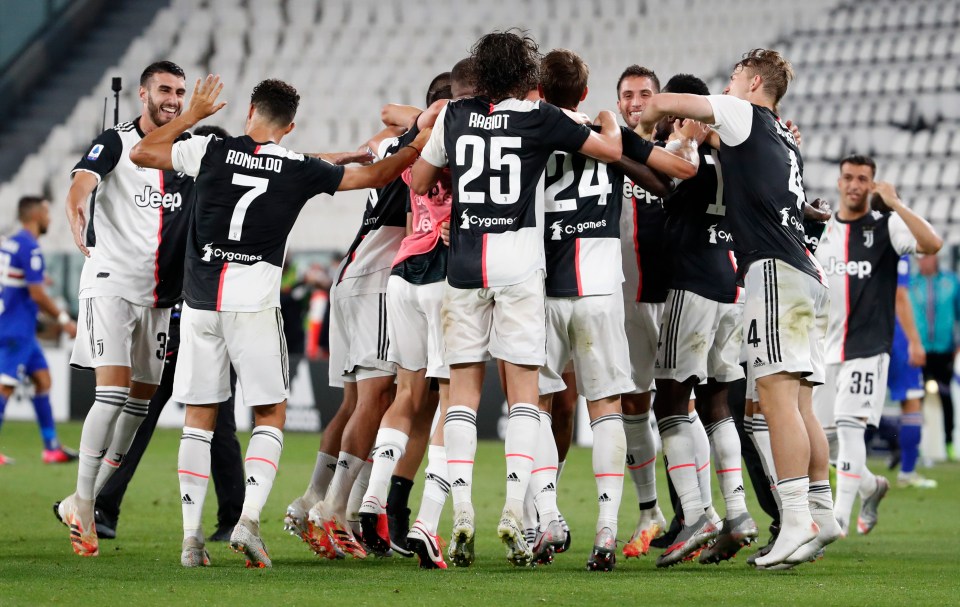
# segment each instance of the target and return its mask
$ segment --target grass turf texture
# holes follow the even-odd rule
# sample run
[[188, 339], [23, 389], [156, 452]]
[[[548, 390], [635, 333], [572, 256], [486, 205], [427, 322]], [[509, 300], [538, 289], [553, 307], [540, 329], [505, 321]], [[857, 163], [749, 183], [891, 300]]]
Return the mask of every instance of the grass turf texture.
[[[124, 501], [118, 540], [102, 540], [99, 558], [80, 559], [70, 549], [67, 530], [52, 517], [51, 504], [74, 490], [76, 465], [44, 466], [40, 461], [40, 442], [34, 424], [6, 423], [0, 436], [0, 450], [18, 461], [0, 470], [0, 605], [86, 604], [121, 601], [131, 605], [267, 604], [424, 605], [534, 604], [755, 605], [850, 605], [957, 604], [960, 599], [960, 566], [955, 550], [960, 532], [953, 518], [960, 495], [960, 464], [946, 464], [926, 472], [941, 485], [933, 491], [891, 489], [880, 510], [880, 523], [869, 537], [855, 535], [830, 547], [824, 560], [786, 572], [757, 572], [744, 565], [751, 548], [729, 563], [705, 566], [690, 562], [664, 571], [654, 569], [655, 549], [645, 559], [628, 561], [619, 556], [617, 569], [610, 574], [584, 571], [594, 535], [596, 500], [589, 449], [573, 448], [560, 483], [559, 504], [574, 533], [571, 551], [557, 556], [553, 565], [520, 571], [507, 563], [495, 531], [504, 496], [502, 443], [479, 443], [474, 491], [477, 520], [477, 562], [470, 569], [420, 572], [414, 558], [320, 561], [302, 542], [281, 530], [286, 505], [304, 490], [315, 460], [317, 436], [288, 433], [278, 477], [263, 514], [262, 533], [274, 562], [273, 570], [245, 570], [242, 558], [220, 543], [209, 543], [213, 567], [185, 571], [180, 565], [181, 520], [176, 471], [179, 431], [158, 430]], [[635, 491], [626, 477], [618, 538], [626, 542], [636, 522]], [[206, 533], [214, 529], [216, 498], [211, 485], [205, 506]], [[65, 424], [60, 428], [64, 443], [77, 446], [80, 424]], [[749, 505], [761, 528], [761, 544], [766, 543], [768, 520], [750, 497]], [[422, 470], [410, 500], [415, 515], [422, 487]], [[441, 535], [448, 535], [452, 523], [448, 504], [441, 523]], [[722, 513], [724, 504], [715, 489], [715, 504]], [[660, 495], [667, 495], [660, 469]]]

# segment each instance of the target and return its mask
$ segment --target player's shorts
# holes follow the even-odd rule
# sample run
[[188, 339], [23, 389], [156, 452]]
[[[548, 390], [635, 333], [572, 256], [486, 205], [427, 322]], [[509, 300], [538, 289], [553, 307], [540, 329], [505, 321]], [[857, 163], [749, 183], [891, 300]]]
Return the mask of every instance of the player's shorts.
[[0, 338], [0, 385], [16, 387], [23, 377], [28, 377], [38, 372], [49, 368], [41, 347], [35, 337], [16, 338], [11, 337], [7, 338]]
[[70, 362], [72, 367], [93, 369], [105, 366], [130, 367], [133, 381], [149, 384], [160, 385], [165, 357], [170, 315], [170, 308], [152, 308], [131, 303], [119, 297], [109, 296], [98, 296], [80, 299], [76, 338]]
[[[342, 280], [337, 286], [331, 299], [330, 364], [331, 385], [342, 387], [343, 383], [378, 377], [392, 376], [396, 374], [396, 365], [387, 359], [389, 345], [386, 291], [370, 291], [365, 287], [373, 278], [366, 276]], [[334, 375], [338, 370], [341, 374], [336, 384]]]
[[180, 329], [181, 339], [171, 399], [188, 405], [208, 405], [225, 401], [231, 395], [230, 368], [232, 363], [242, 389], [244, 405], [255, 406], [278, 404], [286, 399], [289, 384], [287, 350], [279, 307], [256, 312], [222, 312], [192, 309], [184, 303]]
[[519, 365], [543, 366], [546, 359], [545, 343], [544, 272], [538, 270], [520, 283], [500, 287], [461, 289], [446, 284], [441, 314], [444, 330], [445, 358], [447, 365], [481, 362], [494, 358]]
[[650, 303], [627, 301], [625, 305], [625, 331], [629, 346], [629, 351], [632, 379], [636, 389], [629, 393], [639, 394], [650, 392], [654, 386], [654, 367], [656, 360], [659, 328], [665, 303]]
[[445, 285], [444, 281], [421, 285], [412, 284], [399, 276], [391, 276], [388, 281], [387, 296], [387, 306], [389, 345], [387, 359], [401, 367], [408, 370], [426, 369], [426, 377], [449, 378], [449, 369], [444, 363], [444, 349], [441, 319], [441, 310]]
[[814, 411], [823, 428], [836, 427], [835, 419], [842, 416], [867, 419], [868, 425], [878, 426], [886, 399], [887, 373], [890, 356], [884, 353], [871, 357], [854, 359], [826, 365], [826, 379], [823, 385], [814, 387], [813, 398]]
[[815, 385], [824, 383], [824, 345], [828, 315], [828, 289], [814, 278], [780, 260], [765, 259], [754, 262], [747, 271], [745, 282], [743, 320], [743, 337], [746, 347], [748, 395], [752, 394], [757, 379], [782, 372], [796, 374]]
[[904, 341], [902, 345], [895, 340], [890, 356], [887, 385], [889, 392], [890, 399], [899, 402], [907, 400], [924, 398], [925, 392], [923, 382], [922, 368], [909, 365], [907, 345]]
[[743, 370], [739, 363], [742, 337], [742, 319], [743, 303], [720, 303], [685, 290], [672, 290], [668, 292], [659, 332], [659, 342], [654, 373], [655, 379], [669, 379], [682, 383], [693, 378], [697, 384], [709, 378], [721, 383], [736, 381], [744, 377]]
[[628, 345], [624, 331], [624, 306], [621, 293], [576, 297], [546, 297], [547, 361], [540, 371], [539, 380], [540, 394], [550, 394], [564, 390], [566, 385], [561, 376], [572, 357], [576, 377], [578, 393], [590, 401], [630, 392], [635, 389], [631, 376]]

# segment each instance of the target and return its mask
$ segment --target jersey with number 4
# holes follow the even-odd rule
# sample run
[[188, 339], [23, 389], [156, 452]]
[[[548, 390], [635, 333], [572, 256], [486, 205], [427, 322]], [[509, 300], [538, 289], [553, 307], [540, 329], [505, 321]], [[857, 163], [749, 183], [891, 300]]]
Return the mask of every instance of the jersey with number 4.
[[554, 106], [545, 103], [508, 98], [495, 104], [483, 96], [450, 102], [441, 112], [421, 157], [435, 167], [451, 166], [453, 196], [448, 264], [448, 283], [457, 288], [481, 288], [505, 286], [520, 283], [536, 271], [545, 269], [542, 176], [548, 160], [555, 150], [571, 152], [579, 150], [590, 135], [590, 128], [576, 123]]
[[184, 300], [194, 309], [240, 312], [255, 312], [278, 307], [282, 267], [289, 233], [306, 201], [320, 193], [333, 194], [339, 186], [345, 169], [319, 159], [292, 152], [272, 142], [258, 143], [248, 136], [221, 138], [207, 136], [174, 144], [172, 154], [174, 168], [196, 178], [197, 196], [195, 215], [188, 238], [185, 269]]

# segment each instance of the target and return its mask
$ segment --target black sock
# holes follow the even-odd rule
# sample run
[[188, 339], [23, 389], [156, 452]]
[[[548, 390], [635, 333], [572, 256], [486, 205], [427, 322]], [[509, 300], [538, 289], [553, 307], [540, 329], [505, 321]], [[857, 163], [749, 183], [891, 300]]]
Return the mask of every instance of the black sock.
[[409, 514], [408, 502], [410, 494], [414, 481], [400, 476], [392, 475], [391, 480], [386, 509], [388, 514], [401, 514], [405, 512]]

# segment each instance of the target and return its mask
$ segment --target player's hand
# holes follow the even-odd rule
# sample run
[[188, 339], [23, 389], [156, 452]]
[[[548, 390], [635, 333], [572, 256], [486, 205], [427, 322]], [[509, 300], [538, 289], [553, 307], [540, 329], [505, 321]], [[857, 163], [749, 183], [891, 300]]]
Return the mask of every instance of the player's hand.
[[221, 77], [210, 74], [203, 80], [198, 78], [196, 82], [194, 91], [189, 102], [187, 110], [197, 122], [216, 113], [226, 105], [226, 102], [217, 103], [217, 99], [223, 88], [223, 83], [219, 81]]
[[913, 367], [922, 367], [926, 365], [926, 353], [921, 341], [917, 340], [908, 342], [908, 364]]
[[797, 146], [800, 147], [802, 139], [801, 133], [797, 125], [791, 120], [788, 120], [784, 123], [787, 128], [793, 135], [795, 139]]
[[825, 200], [818, 198], [813, 201], [805, 205], [803, 209], [803, 219], [824, 223], [830, 219], [832, 215], [832, 210], [829, 203]]
[[683, 138], [690, 139], [696, 142], [698, 146], [704, 142], [710, 133], [710, 128], [704, 124], [694, 120], [687, 119], [685, 120], [676, 120], [674, 123], [674, 132]]
[[77, 208], [77, 216], [71, 228], [76, 246], [85, 257], [90, 257], [90, 253], [85, 244], [84, 234], [86, 225], [85, 213], [83, 207], [78, 205]]
[[72, 338], [76, 338], [77, 330], [77, 326], [75, 321], [72, 320], [62, 326], [64, 332], [65, 332]]
[[875, 183], [874, 187], [871, 193], [874, 196], [879, 196], [883, 203], [892, 210], [894, 210], [903, 205], [892, 183], [879, 181]]
[[353, 152], [345, 152], [337, 153], [332, 155], [332, 162], [337, 165], [345, 165], [355, 163], [363, 165], [367, 165], [375, 161], [375, 157], [372, 151], [368, 146], [365, 145]]
[[439, 231], [441, 239], [446, 246], [450, 246], [450, 221], [448, 220], [441, 223], [439, 227]]

